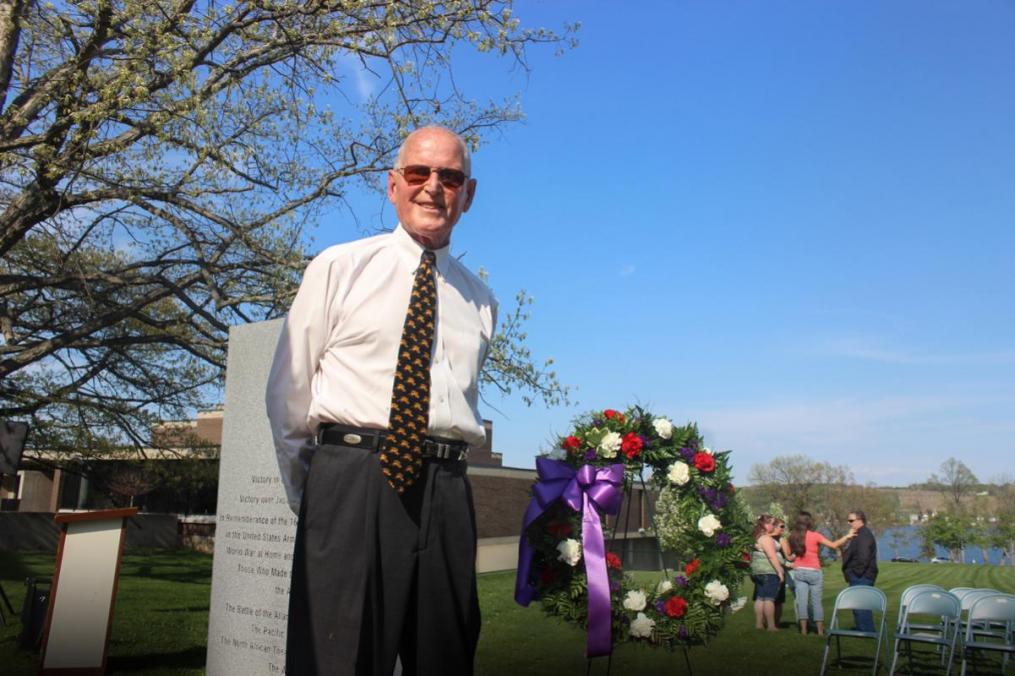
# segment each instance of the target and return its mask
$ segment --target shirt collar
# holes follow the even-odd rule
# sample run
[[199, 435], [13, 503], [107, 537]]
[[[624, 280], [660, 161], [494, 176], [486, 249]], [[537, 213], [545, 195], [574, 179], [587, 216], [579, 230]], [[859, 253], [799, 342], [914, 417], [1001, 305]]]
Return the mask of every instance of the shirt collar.
[[[411, 263], [413, 271], [418, 266], [424, 247], [414, 240], [401, 224], [399, 223], [393, 232], [393, 237], [399, 249], [412, 259]], [[450, 255], [450, 244], [440, 249], [433, 250], [436, 258], [436, 266], [441, 276], [446, 278], [448, 270]]]

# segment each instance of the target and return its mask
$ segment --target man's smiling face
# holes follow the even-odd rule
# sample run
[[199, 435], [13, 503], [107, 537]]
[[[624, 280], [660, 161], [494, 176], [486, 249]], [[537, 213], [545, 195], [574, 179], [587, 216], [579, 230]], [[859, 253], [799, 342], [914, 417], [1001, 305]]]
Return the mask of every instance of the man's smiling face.
[[401, 154], [398, 168], [389, 172], [388, 181], [388, 197], [394, 206], [400, 222], [407, 232], [424, 247], [432, 249], [442, 248], [448, 244], [452, 229], [462, 214], [469, 209], [475, 192], [476, 180], [470, 178], [459, 188], [450, 188], [440, 182], [437, 171], [431, 172], [425, 182], [419, 185], [411, 185], [398, 170], [402, 168], [417, 165], [431, 168], [454, 169], [469, 173], [459, 140], [450, 132], [437, 128], [424, 128], [410, 136]]

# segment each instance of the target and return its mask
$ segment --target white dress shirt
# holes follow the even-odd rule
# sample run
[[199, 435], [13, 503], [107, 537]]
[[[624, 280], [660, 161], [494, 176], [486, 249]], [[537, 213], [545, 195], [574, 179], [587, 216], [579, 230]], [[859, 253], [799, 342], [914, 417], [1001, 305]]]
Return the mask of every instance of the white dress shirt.
[[[400, 225], [393, 232], [330, 247], [310, 262], [282, 330], [268, 380], [266, 395], [267, 410], [282, 477], [292, 509], [298, 513], [313, 446], [310, 442], [321, 422], [386, 430], [399, 344], [414, 277], [423, 249]], [[497, 303], [487, 286], [449, 254], [449, 246], [436, 251], [437, 318], [431, 368], [431, 389], [428, 434], [463, 441], [475, 446], [485, 442], [485, 432], [478, 409], [478, 379], [495, 328]]]

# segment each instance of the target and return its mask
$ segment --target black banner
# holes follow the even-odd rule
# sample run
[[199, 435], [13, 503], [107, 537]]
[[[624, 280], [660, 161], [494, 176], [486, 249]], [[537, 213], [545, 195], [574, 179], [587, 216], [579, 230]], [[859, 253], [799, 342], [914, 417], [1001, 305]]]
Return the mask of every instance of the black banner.
[[25, 444], [29, 428], [28, 423], [9, 421], [0, 421], [0, 474], [16, 474]]

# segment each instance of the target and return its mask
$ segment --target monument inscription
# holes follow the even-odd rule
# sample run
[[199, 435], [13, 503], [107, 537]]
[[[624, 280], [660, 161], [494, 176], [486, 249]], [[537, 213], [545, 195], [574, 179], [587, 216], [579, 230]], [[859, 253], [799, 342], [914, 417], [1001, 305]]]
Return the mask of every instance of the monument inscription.
[[289, 586], [296, 519], [289, 508], [279, 474], [264, 405], [265, 386], [282, 320], [233, 327], [230, 332], [219, 483], [208, 646], [207, 675], [224, 676], [233, 674], [268, 675], [284, 673]]

